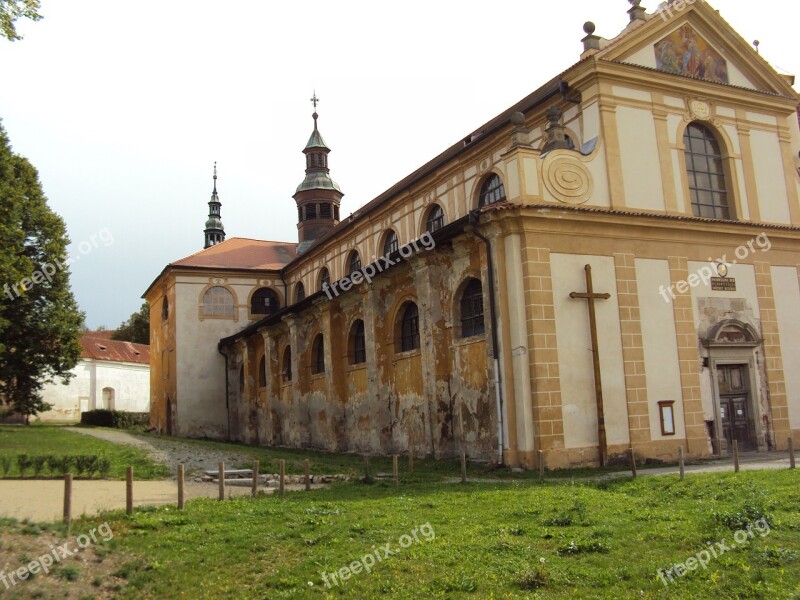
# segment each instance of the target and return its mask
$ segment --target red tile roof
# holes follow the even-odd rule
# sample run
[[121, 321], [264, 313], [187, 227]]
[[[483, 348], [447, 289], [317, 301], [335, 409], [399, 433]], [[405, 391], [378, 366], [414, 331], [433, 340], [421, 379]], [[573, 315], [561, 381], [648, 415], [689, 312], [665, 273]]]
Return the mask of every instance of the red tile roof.
[[83, 348], [82, 358], [118, 362], [129, 362], [143, 364], [149, 364], [149, 346], [144, 344], [138, 344], [130, 342], [111, 340], [104, 336], [107, 332], [85, 332], [80, 342]]
[[297, 256], [296, 251], [297, 243], [285, 242], [266, 241], [234, 237], [182, 259], [169, 264], [174, 267], [191, 267], [248, 270], [278, 270], [282, 268]]

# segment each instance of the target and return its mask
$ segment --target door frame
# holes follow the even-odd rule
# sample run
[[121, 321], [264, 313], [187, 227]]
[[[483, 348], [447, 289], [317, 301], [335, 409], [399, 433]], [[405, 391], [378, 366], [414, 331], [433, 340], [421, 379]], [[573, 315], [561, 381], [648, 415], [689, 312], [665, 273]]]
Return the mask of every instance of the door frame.
[[[712, 387], [714, 413], [715, 417], [714, 422], [715, 438], [717, 442], [717, 456], [723, 456], [722, 443], [724, 436], [722, 426], [721, 403], [721, 395], [719, 389], [717, 370], [719, 366], [736, 365], [745, 365], [747, 369], [748, 393], [748, 408], [752, 417], [752, 433], [757, 451], [762, 452], [766, 450], [762, 443], [763, 437], [758, 398], [758, 383], [756, 375], [756, 363], [753, 348], [739, 348], [721, 349], [715, 348], [709, 358], [709, 363]], [[726, 454], [732, 453], [732, 448], [727, 448]]]

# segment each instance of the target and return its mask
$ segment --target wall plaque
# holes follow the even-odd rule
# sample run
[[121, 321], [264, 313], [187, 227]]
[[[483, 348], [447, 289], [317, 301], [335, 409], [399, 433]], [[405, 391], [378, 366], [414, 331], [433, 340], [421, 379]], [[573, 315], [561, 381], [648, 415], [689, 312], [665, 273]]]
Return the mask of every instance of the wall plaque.
[[727, 277], [712, 277], [710, 281], [712, 291], [736, 291], [736, 279]]

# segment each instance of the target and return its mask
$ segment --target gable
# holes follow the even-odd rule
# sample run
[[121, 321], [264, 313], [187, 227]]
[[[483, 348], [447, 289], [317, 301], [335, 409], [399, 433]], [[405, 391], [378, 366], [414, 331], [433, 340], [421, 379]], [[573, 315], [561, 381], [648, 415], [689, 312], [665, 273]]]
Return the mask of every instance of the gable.
[[663, 10], [647, 16], [647, 21], [636, 27], [630, 27], [617, 38], [609, 43], [598, 55], [599, 59], [632, 64], [677, 75], [780, 95], [796, 96], [796, 92], [791, 87], [718, 13], [705, 2], [699, 1], [679, 12], [675, 12], [670, 16]]

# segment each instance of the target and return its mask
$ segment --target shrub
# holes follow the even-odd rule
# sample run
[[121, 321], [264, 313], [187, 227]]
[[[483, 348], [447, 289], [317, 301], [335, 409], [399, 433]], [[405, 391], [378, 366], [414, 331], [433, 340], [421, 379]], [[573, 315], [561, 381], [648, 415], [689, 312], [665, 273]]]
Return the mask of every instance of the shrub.
[[99, 409], [81, 413], [81, 423], [87, 425], [124, 429], [141, 428], [147, 427], [149, 420], [149, 413], [140, 413], [120, 411], [115, 411], [103, 409]]
[[19, 468], [21, 477], [25, 478], [25, 471], [32, 467], [32, 459], [26, 454], [21, 454], [17, 456], [17, 461]]
[[90, 465], [90, 461], [91, 457], [87, 455], [76, 455], [75, 458], [75, 467], [78, 477], [84, 474], [87, 470]]
[[98, 457], [93, 455], [86, 457], [86, 468], [89, 478], [92, 478], [94, 474], [98, 469], [99, 465], [98, 464]]
[[546, 586], [549, 580], [550, 575], [543, 563], [527, 570], [519, 576], [519, 585], [524, 590], [534, 590]]
[[13, 463], [11, 456], [4, 456], [0, 458], [0, 465], [3, 470], [3, 478], [7, 477]]
[[107, 478], [111, 468], [111, 461], [108, 457], [104, 456], [103, 457], [99, 457], [98, 462], [98, 468], [101, 478]]
[[31, 458], [32, 466], [34, 471], [34, 475], [37, 477], [40, 475], [46, 464], [47, 457], [43, 455], [38, 455]]

